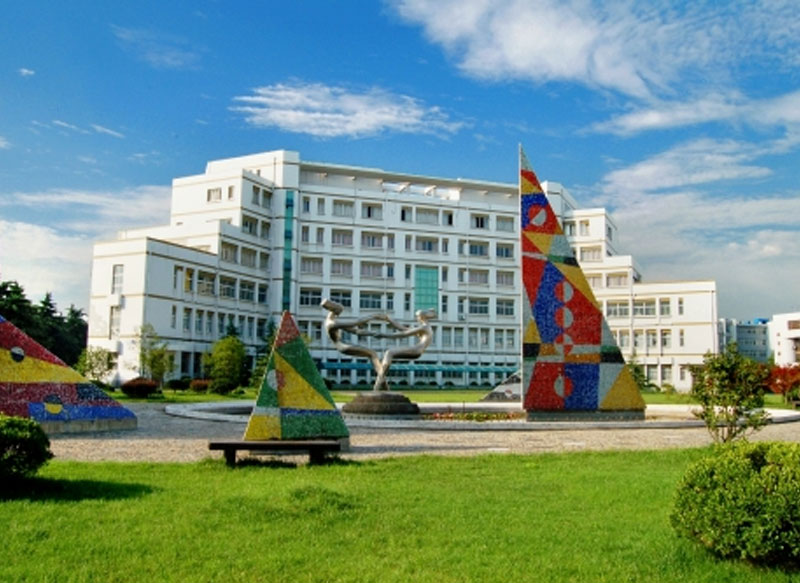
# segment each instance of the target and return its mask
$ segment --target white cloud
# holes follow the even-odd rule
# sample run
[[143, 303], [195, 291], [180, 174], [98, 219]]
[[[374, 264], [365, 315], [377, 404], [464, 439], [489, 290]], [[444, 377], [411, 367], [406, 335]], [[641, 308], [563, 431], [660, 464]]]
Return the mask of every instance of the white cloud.
[[98, 133], [112, 136], [118, 138], [125, 138], [124, 134], [97, 124], [91, 124], [92, 129], [93, 129]]
[[0, 280], [17, 280], [24, 288], [28, 297], [33, 301], [37, 301], [49, 291], [54, 293], [54, 298], [60, 310], [64, 311], [71, 304], [84, 308], [88, 308], [91, 258], [91, 242], [86, 236], [61, 233], [49, 227], [29, 223], [0, 220], [0, 239], [3, 243], [0, 253]]
[[324, 138], [341, 137], [356, 138], [390, 132], [443, 135], [456, 133], [465, 124], [450, 121], [447, 115], [437, 107], [429, 107], [412, 97], [394, 94], [378, 88], [359, 93], [344, 88], [315, 83], [296, 82], [288, 84], [279, 84], [253, 89], [253, 95], [233, 97], [238, 104], [230, 109], [243, 113], [247, 122], [257, 127], [274, 127], [287, 132], [302, 133]]
[[15, 214], [25, 213], [26, 209], [60, 213], [58, 228], [37, 224], [34, 218], [13, 221], [0, 219], [0, 279], [16, 279], [22, 284], [29, 298], [38, 298], [48, 291], [53, 292], [60, 309], [66, 309], [71, 302], [85, 310], [88, 306], [92, 246], [95, 241], [113, 237], [117, 231], [134, 227], [167, 224], [169, 215], [170, 187], [142, 186], [114, 192], [59, 190], [26, 193], [14, 192], [0, 197], [0, 215], [6, 215], [2, 207], [13, 207]]
[[724, 3], [676, 3], [665, 0], [638, 3], [627, 0], [401, 0], [391, 0], [397, 12], [406, 21], [421, 25], [430, 40], [442, 46], [468, 75], [491, 80], [522, 80], [540, 83], [555, 81], [576, 82], [646, 99], [658, 94], [671, 95], [686, 91], [685, 80], [693, 79], [705, 86], [712, 84], [728, 84], [743, 62], [758, 61], [774, 69], [797, 64], [800, 32], [794, 4], [784, 0], [738, 3], [735, 19]]
[[189, 41], [182, 37], [158, 32], [150, 29], [121, 27], [112, 25], [112, 31], [122, 47], [139, 59], [158, 69], [195, 69], [199, 67], [201, 53], [197, 48], [190, 46]]
[[83, 134], [88, 134], [88, 131], [73, 124], [66, 122], [62, 120], [52, 120], [52, 124], [60, 128]]
[[713, 122], [724, 122], [734, 124], [745, 124], [757, 127], [792, 126], [800, 124], [800, 90], [773, 98], [748, 100], [736, 92], [732, 92], [725, 95], [712, 93], [697, 99], [683, 102], [665, 102], [649, 107], [637, 109], [592, 126], [593, 131], [610, 133], [620, 135], [630, 135], [649, 130], [659, 130], [684, 127]]
[[27, 77], [35, 75], [35, 71], [27, 68], [21, 68], [17, 70], [21, 77]]
[[0, 136], [0, 149], [9, 149], [11, 148], [11, 144], [7, 139], [2, 136]]

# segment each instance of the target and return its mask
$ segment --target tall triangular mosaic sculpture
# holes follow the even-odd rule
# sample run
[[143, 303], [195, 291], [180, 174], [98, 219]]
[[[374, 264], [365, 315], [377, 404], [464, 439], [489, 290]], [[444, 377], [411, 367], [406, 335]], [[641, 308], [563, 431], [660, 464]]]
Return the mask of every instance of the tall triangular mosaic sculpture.
[[254, 408], [245, 431], [243, 439], [247, 441], [255, 441], [276, 439], [295, 440], [325, 438], [345, 438], [349, 436], [349, 431], [326, 386], [289, 311], [283, 313]]
[[520, 147], [520, 200], [523, 301], [522, 327], [523, 335], [522, 376], [523, 406], [532, 418], [534, 412], [621, 412], [633, 417], [642, 417], [645, 405], [601, 310], [537, 178]]
[[31, 418], [40, 423], [46, 431], [53, 433], [123, 429], [131, 429], [137, 427], [137, 419], [133, 413], [105, 393], [0, 315], [0, 413], [11, 416]]

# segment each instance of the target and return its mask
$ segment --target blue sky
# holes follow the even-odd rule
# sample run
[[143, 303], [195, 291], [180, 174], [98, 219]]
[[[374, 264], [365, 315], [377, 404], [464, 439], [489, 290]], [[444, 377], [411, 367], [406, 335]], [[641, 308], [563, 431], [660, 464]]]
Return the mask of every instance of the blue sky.
[[522, 143], [539, 178], [563, 183], [584, 207], [608, 206], [621, 234], [620, 251], [634, 255], [646, 281], [716, 279], [721, 316], [744, 319], [800, 310], [800, 21], [794, 1], [689, 2], [470, 0], [307, 1], [45, 2], [6, 2], [0, 22], [0, 279], [18, 279], [35, 300], [52, 290], [60, 308], [87, 307], [92, 242], [108, 238], [121, 228], [167, 223], [171, 178], [201, 173], [209, 160], [277, 149], [298, 149], [303, 159], [439, 176], [516, 182], [518, 143]]

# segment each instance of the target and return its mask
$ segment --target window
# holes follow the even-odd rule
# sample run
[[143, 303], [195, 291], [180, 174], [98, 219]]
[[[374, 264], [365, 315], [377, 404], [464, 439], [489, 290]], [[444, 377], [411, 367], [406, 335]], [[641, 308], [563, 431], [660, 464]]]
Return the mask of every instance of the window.
[[574, 221], [565, 221], [564, 224], [564, 232], [566, 236], [574, 236], [576, 232], [575, 223]]
[[255, 267], [256, 265], [257, 252], [253, 249], [245, 248], [243, 247], [241, 250], [241, 265], [248, 267]]
[[600, 275], [586, 275], [587, 282], [592, 289], [599, 289], [602, 283], [602, 279]]
[[634, 349], [644, 349], [644, 334], [642, 330], [634, 330]]
[[416, 237], [416, 250], [420, 252], [438, 252], [438, 239], [434, 238], [424, 237]]
[[509, 244], [504, 244], [498, 243], [496, 246], [496, 257], [504, 259], [509, 259], [513, 258], [513, 245]]
[[259, 284], [257, 292], [257, 302], [260, 304], [266, 304], [267, 302], [268, 290], [268, 286], [264, 284]]
[[272, 196], [272, 192], [268, 191], [267, 189], [263, 189], [262, 194], [262, 206], [265, 208], [271, 208]]
[[330, 297], [331, 300], [340, 304], [345, 307], [352, 307], [352, 292], [348, 290], [331, 290]]
[[368, 262], [362, 262], [360, 268], [360, 273], [362, 277], [371, 278], [382, 278], [383, 265], [382, 263]]
[[506, 329], [506, 347], [510, 349], [516, 348], [516, 329]]
[[232, 299], [236, 299], [236, 279], [220, 276], [220, 296], [224, 298]]
[[332, 259], [331, 264], [331, 274], [337, 276], [352, 277], [352, 262], [349, 260]]
[[613, 231], [612, 227], [608, 226], [606, 228], [607, 237], [608, 241], [612, 241], [613, 239]]
[[243, 301], [247, 301], [252, 302], [255, 298], [255, 286], [254, 282], [242, 280], [239, 285], [239, 299]]
[[306, 274], [312, 274], [321, 275], [323, 270], [322, 269], [322, 258], [314, 257], [301, 257], [300, 272]]
[[301, 229], [301, 243], [309, 243], [310, 237], [309, 232], [310, 234], [310, 227], [308, 226], [302, 226]]
[[191, 322], [192, 310], [189, 308], [184, 308], [183, 313], [183, 331], [187, 333], [191, 331]]
[[627, 274], [623, 273], [619, 273], [617, 274], [608, 274], [606, 281], [606, 286], [610, 288], [617, 287], [623, 287], [627, 286], [628, 282]]
[[514, 300], [508, 299], [497, 299], [496, 306], [496, 314], [500, 316], [514, 316]]
[[171, 308], [171, 314], [170, 327], [174, 329], [176, 328], [177, 320], [177, 308], [174, 304]]
[[683, 298], [679, 298], [678, 301], [678, 315], [683, 315], [684, 313], [684, 303]]
[[446, 266], [442, 266], [441, 269], [441, 281], [445, 284], [448, 280], [448, 267]]
[[443, 214], [443, 224], [448, 226], [452, 226], [454, 224], [453, 217], [453, 212], [451, 211], [444, 211]]
[[597, 262], [602, 260], [602, 255], [601, 248], [597, 246], [591, 247], [584, 247], [580, 248], [580, 262]]
[[253, 184], [252, 189], [252, 198], [251, 200], [252, 204], [256, 205], [260, 205], [260, 196], [261, 192], [259, 187]]
[[606, 306], [606, 317], [629, 317], [629, 303], [626, 301], [609, 301]]
[[317, 214], [321, 216], [325, 214], [325, 199], [321, 197], [317, 199]]
[[236, 263], [237, 261], [238, 250], [237, 246], [228, 243], [222, 242], [220, 249], [221, 260], [232, 263]]
[[347, 246], [352, 247], [353, 243], [353, 235], [352, 231], [337, 229], [332, 230], [332, 246]]
[[477, 215], [473, 214], [470, 218], [470, 227], [474, 229], [488, 229], [489, 225], [489, 220], [488, 216], [484, 215]]
[[198, 293], [202, 295], [211, 296], [215, 296], [215, 274], [207, 272], [198, 271], [197, 283]]
[[496, 271], [496, 282], [498, 286], [514, 286], [514, 272], [508, 271]]
[[661, 379], [662, 383], [670, 383], [672, 380], [672, 365], [662, 365], [661, 370]]
[[194, 288], [194, 269], [188, 268], [185, 270], [184, 287], [184, 292], [192, 292]]
[[112, 277], [111, 294], [118, 294], [122, 292], [123, 276], [123, 264], [115, 264], [112, 268]]
[[488, 276], [489, 278], [488, 270], [478, 270], [470, 269], [468, 272], [468, 280], [470, 284], [487, 285], [488, 283]]
[[316, 243], [321, 246], [324, 242], [324, 228], [320, 227], [318, 227], [316, 231]]
[[195, 320], [195, 333], [201, 335], [204, 330], [204, 310], [197, 310]]
[[258, 232], [258, 221], [254, 218], [245, 215], [242, 218], [242, 231], [247, 234], [255, 236]]
[[647, 330], [646, 332], [647, 348], [653, 348], [657, 347], [657, 334], [655, 330]]
[[455, 328], [454, 331], [453, 341], [454, 347], [464, 347], [464, 328]]
[[587, 220], [581, 220], [579, 223], [579, 227], [580, 235], [583, 236], [587, 236], [590, 234], [589, 225], [589, 221]]
[[435, 225], [439, 225], [439, 214], [438, 210], [430, 209], [418, 208], [416, 212], [416, 222], [420, 224]]
[[383, 244], [383, 239], [382, 234], [378, 233], [368, 232], [364, 232], [361, 236], [361, 246], [365, 248], [374, 249], [378, 249], [382, 248]]
[[233, 185], [229, 185], [227, 191], [227, 196], [228, 200], [234, 200], [235, 196], [235, 188]]
[[207, 190], [207, 202], [213, 202], [220, 201], [222, 192], [221, 188], [212, 188]]
[[175, 266], [173, 272], [173, 289], [177, 290], [179, 284], [182, 280], [183, 276], [183, 268], [179, 266]]
[[334, 200], [333, 205], [333, 215], [337, 217], [354, 217], [354, 206], [352, 202], [348, 201], [342, 201]]
[[469, 305], [469, 314], [476, 315], [488, 315], [489, 311], [489, 302], [488, 298], [469, 298], [468, 307]]
[[411, 221], [412, 211], [413, 210], [409, 207], [402, 207], [401, 210], [400, 216], [400, 220], [404, 222], [408, 222]]
[[259, 269], [264, 270], [268, 270], [269, 260], [269, 254], [267, 253], [261, 253], [260, 251], [259, 256]]
[[362, 291], [360, 294], [360, 298], [359, 305], [361, 309], [381, 309], [382, 305], [382, 293], [368, 292]]
[[303, 197], [302, 198], [301, 205], [302, 213], [310, 213], [310, 197], [306, 196], [305, 196]]
[[299, 302], [301, 306], [320, 306], [322, 299], [321, 294], [321, 290], [317, 289], [301, 288]]
[[509, 232], [514, 232], [514, 221], [513, 217], [506, 217], [498, 216], [496, 219], [496, 228], [498, 231]]
[[680, 347], [684, 347], [685, 343], [685, 339], [684, 330], [680, 328], [679, 333], [679, 345]]
[[411, 307], [411, 294], [409, 293], [405, 293], [404, 296], [404, 310], [406, 311], [410, 311]]
[[484, 242], [469, 242], [469, 256], [488, 257], [488, 244]]
[[619, 347], [623, 349], [630, 347], [630, 335], [629, 331], [625, 330], [620, 330], [618, 333], [618, 337]]
[[655, 316], [655, 300], [634, 300], [633, 305], [633, 312], [634, 316]]
[[259, 318], [256, 323], [256, 332], [257, 338], [262, 339], [266, 336], [266, 320]]
[[212, 333], [214, 317], [214, 313], [213, 312], [209, 312], [207, 313], [206, 324], [206, 334], [210, 336]]
[[659, 300], [659, 314], [663, 317], [667, 317], [671, 315], [671, 303], [669, 298], [663, 298]]
[[362, 212], [362, 218], [367, 219], [379, 220], [382, 219], [382, 206], [379, 204], [373, 204], [363, 203], [361, 208]]
[[120, 332], [121, 310], [119, 306], [111, 306], [109, 314], [109, 339], [114, 339], [119, 337]]
[[446, 295], [442, 295], [441, 298], [441, 303], [440, 310], [442, 314], [446, 314], [448, 310], [448, 296]]
[[667, 349], [671, 348], [671, 330], [661, 330], [661, 347]]

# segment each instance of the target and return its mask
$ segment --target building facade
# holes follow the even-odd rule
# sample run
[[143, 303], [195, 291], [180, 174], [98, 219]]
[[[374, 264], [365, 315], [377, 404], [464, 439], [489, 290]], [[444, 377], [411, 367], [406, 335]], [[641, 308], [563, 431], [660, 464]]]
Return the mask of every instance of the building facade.
[[781, 366], [790, 366], [794, 365], [800, 361], [800, 312], [774, 314], [768, 325], [768, 330], [773, 357], [776, 365]]
[[769, 320], [760, 318], [749, 321], [741, 321], [734, 319], [719, 319], [719, 350], [723, 351], [729, 343], [735, 342], [741, 355], [761, 363], [767, 363], [774, 350], [770, 342], [769, 325]]
[[[173, 180], [169, 225], [120, 232], [116, 240], [94, 245], [88, 343], [119, 354], [115, 381], [137, 376], [137, 329], [149, 322], [176, 357], [172, 376], [202, 376], [201, 355], [234, 327], [252, 359], [262, 350], [270, 321], [277, 322], [283, 310], [290, 310], [309, 342], [311, 352], [326, 377], [342, 384], [372, 383], [371, 364], [342, 356], [323, 333], [322, 298], [331, 298], [346, 307], [342, 319], [386, 312], [398, 321], [411, 322], [417, 309], [436, 308], [435, 342], [417, 362], [393, 364], [389, 381], [396, 384], [492, 385], [518, 369], [520, 364], [519, 202], [516, 184], [417, 176], [374, 169], [302, 161], [297, 152], [278, 151], [209, 162], [203, 174]], [[716, 350], [716, 294], [714, 282], [643, 283], [631, 257], [616, 254], [617, 228], [604, 209], [581, 209], [562, 185], [544, 182], [544, 186], [626, 357], [635, 357], [653, 382], [688, 389], [686, 366], [701, 362], [703, 353]], [[383, 349], [388, 341], [364, 337], [361, 342]], [[384, 321], [370, 324], [375, 333], [388, 332]]]

